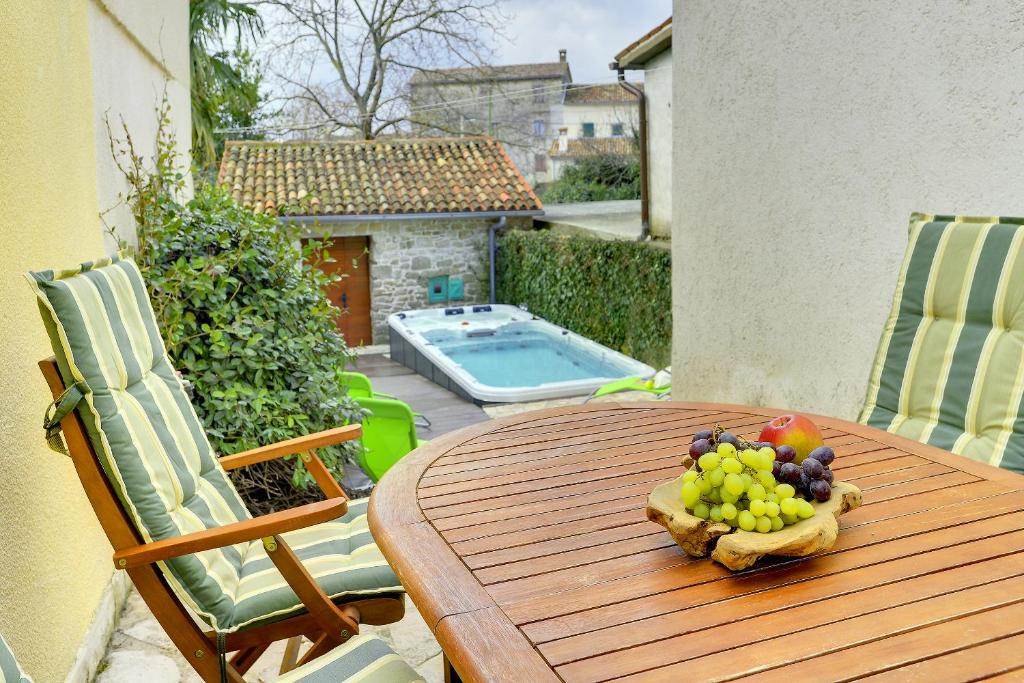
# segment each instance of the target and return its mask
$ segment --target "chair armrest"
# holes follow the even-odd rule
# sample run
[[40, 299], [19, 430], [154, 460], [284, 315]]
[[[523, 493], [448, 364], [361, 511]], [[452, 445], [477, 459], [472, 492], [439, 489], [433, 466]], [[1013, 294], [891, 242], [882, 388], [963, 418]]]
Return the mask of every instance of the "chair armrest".
[[226, 471], [245, 466], [279, 458], [287, 455], [292, 455], [322, 447], [334, 445], [361, 437], [362, 432], [361, 425], [354, 424], [344, 426], [307, 435], [231, 455], [219, 457], [219, 461]]
[[333, 520], [347, 513], [347, 500], [343, 498], [332, 498], [215, 528], [170, 538], [116, 551], [113, 556], [115, 566], [120, 569], [127, 569], [213, 549], [255, 540]]

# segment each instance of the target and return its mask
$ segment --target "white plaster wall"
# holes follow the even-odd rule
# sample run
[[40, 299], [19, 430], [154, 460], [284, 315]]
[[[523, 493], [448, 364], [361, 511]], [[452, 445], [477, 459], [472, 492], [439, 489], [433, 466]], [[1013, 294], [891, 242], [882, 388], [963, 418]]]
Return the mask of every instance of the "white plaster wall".
[[911, 211], [1024, 215], [1024, 5], [1013, 1], [977, 2], [830, 3], [801, 1], [675, 0], [674, 9], [673, 89], [674, 93], [673, 284], [675, 397], [790, 407], [852, 418], [857, 414], [906, 243], [907, 220]]
[[651, 232], [654, 236], [667, 238], [671, 237], [672, 213], [672, 158], [673, 154], [672, 135], [672, 62], [671, 49], [660, 54], [647, 63], [644, 75], [648, 122], [648, 153]]
[[[107, 122], [115, 138], [125, 138], [124, 125], [132, 136], [137, 152], [149, 159], [154, 155], [158, 120], [157, 115], [165, 90], [170, 104], [171, 126], [177, 139], [181, 168], [188, 169], [191, 162], [189, 152], [191, 141], [188, 10], [188, 1], [182, 0], [90, 0], [89, 5], [90, 54], [94, 76], [93, 89], [98, 200], [105, 224], [116, 229], [119, 237], [135, 243], [135, 228], [129, 209], [120, 201], [128, 186], [111, 153]], [[106, 239], [108, 251], [116, 248], [114, 241], [109, 235]]]

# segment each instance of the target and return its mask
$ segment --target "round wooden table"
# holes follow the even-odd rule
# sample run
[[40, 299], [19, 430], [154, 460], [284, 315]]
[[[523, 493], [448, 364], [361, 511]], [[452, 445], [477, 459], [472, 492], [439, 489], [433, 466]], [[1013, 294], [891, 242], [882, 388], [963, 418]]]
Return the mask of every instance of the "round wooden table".
[[772, 558], [736, 575], [710, 560], [687, 558], [663, 529], [645, 518], [646, 495], [656, 484], [678, 475], [693, 432], [718, 423], [748, 438], [780, 411], [728, 405], [652, 402], [594, 404], [538, 411], [476, 425], [436, 439], [413, 452], [385, 476], [373, 494], [369, 512], [371, 530], [458, 674], [465, 681], [707, 681], [756, 677], [758, 681], [842, 680], [876, 674], [882, 679], [954, 680], [999, 675], [1024, 680], [1024, 478], [859, 424], [812, 416], [837, 454], [833, 467], [837, 480], [852, 481], [864, 491], [864, 505], [842, 517], [838, 542], [830, 551], [803, 559]]

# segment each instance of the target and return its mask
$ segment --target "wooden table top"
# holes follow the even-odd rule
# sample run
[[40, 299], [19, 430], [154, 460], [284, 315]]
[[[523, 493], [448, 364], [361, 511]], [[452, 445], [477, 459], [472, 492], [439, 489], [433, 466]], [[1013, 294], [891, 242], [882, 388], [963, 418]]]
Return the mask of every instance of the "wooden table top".
[[1024, 681], [1024, 478], [865, 426], [825, 417], [812, 417], [838, 455], [832, 466], [837, 480], [851, 481], [863, 490], [864, 505], [842, 517], [839, 539], [831, 550], [805, 559], [767, 558], [750, 570], [734, 574], [710, 560], [687, 558], [663, 528], [645, 519], [646, 496], [656, 484], [679, 475], [693, 432], [718, 423], [748, 438], [779, 411], [713, 404], [659, 402], [585, 405], [534, 412], [464, 428], [424, 445], [391, 470], [374, 492], [369, 511], [372, 533], [462, 678], [467, 681], [701, 681], [755, 678], [760, 681], [843, 680], [876, 675], [878, 680], [966, 680], [994, 676]]

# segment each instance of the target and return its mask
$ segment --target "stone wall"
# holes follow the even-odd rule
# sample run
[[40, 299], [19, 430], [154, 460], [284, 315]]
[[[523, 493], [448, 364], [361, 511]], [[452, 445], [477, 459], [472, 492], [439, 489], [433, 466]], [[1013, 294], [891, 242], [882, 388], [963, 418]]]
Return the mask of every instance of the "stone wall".
[[[426, 219], [341, 223], [310, 229], [312, 235], [322, 234], [325, 227], [329, 234], [341, 237], [370, 236], [371, 317], [375, 344], [388, 343], [387, 317], [393, 313], [411, 309], [446, 306], [427, 303], [427, 286], [430, 278], [445, 274], [465, 280], [465, 304], [486, 303], [489, 297], [488, 270], [488, 228], [496, 219]], [[509, 228], [526, 228], [532, 226], [532, 219], [527, 217], [509, 218]]]

